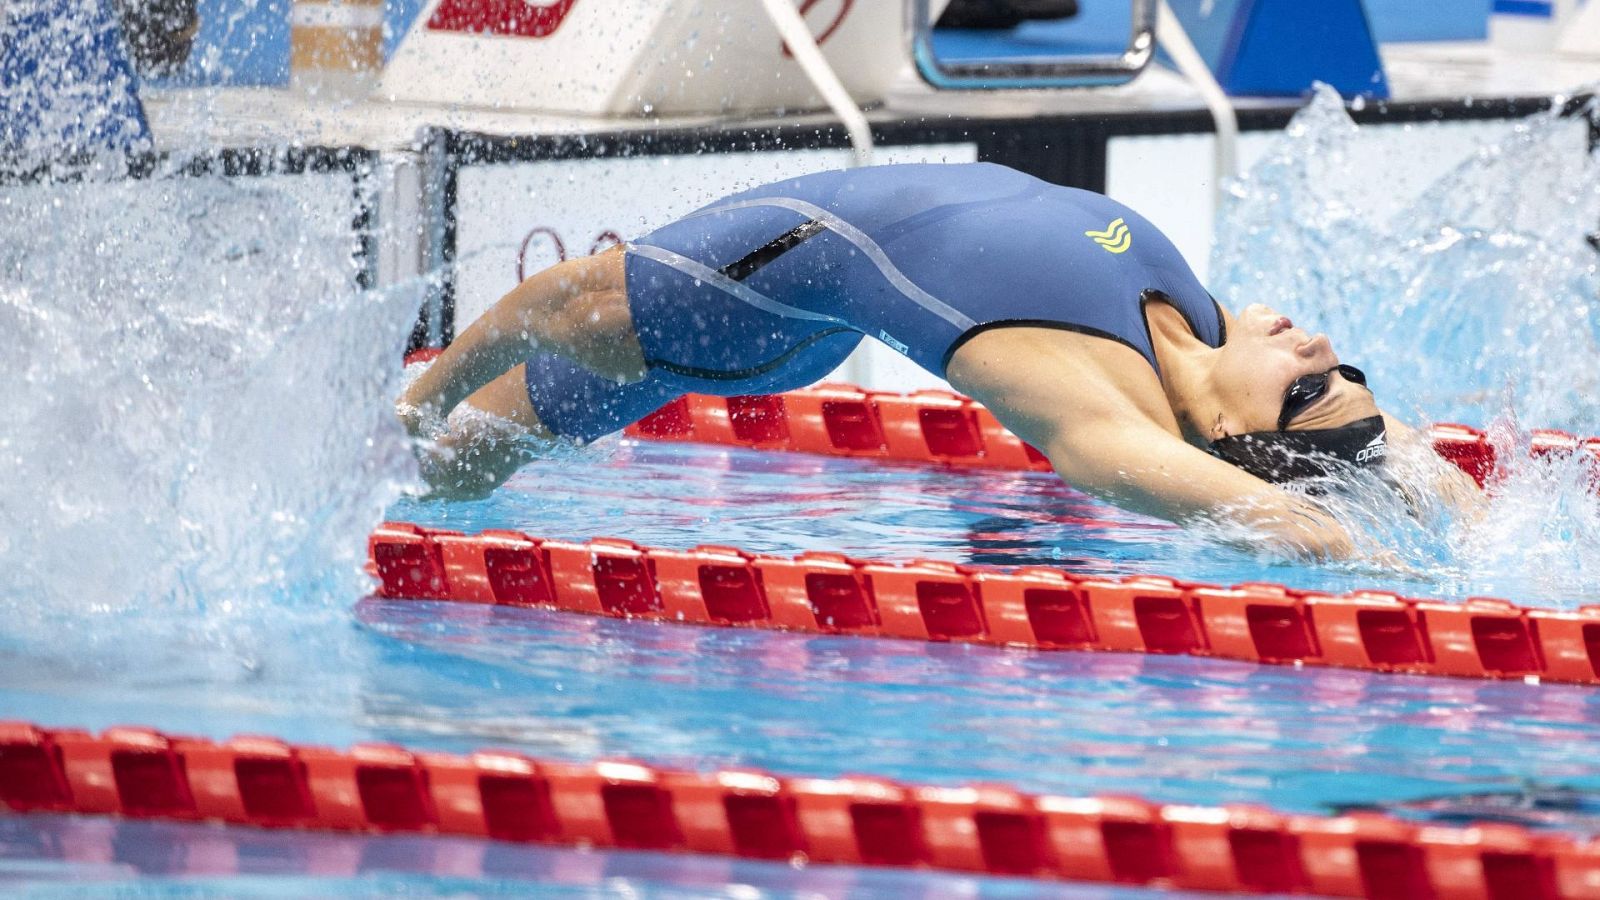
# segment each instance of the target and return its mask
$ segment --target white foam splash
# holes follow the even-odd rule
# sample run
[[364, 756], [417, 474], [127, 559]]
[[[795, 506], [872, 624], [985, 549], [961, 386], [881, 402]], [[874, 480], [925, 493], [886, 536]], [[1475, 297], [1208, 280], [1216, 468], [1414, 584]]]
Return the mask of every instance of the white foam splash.
[[1324, 87], [1257, 167], [1233, 184], [1221, 215], [1212, 271], [1214, 291], [1237, 306], [1260, 300], [1286, 312], [1311, 330], [1326, 330], [1342, 358], [1366, 369], [1382, 406], [1415, 424], [1452, 420], [1487, 428], [1509, 466], [1481, 520], [1465, 521], [1430, 498], [1420, 470], [1390, 461], [1391, 476], [1404, 484], [1411, 503], [1386, 488], [1357, 486], [1327, 501], [1364, 546], [1412, 569], [1397, 576], [1432, 592], [1454, 595], [1495, 594], [1567, 607], [1593, 598], [1592, 573], [1600, 570], [1600, 509], [1582, 462], [1529, 461], [1527, 424], [1600, 434], [1600, 330], [1593, 313], [1600, 291], [1596, 252], [1584, 239], [1600, 222], [1600, 163], [1584, 152], [1584, 122], [1548, 113], [1506, 125], [1458, 166], [1419, 191], [1402, 184], [1407, 167], [1373, 167], [1362, 146], [1363, 132], [1349, 117], [1336, 93]]
[[364, 538], [416, 469], [390, 405], [400, 373], [399, 354], [419, 300], [418, 289], [358, 290], [351, 193], [293, 176], [242, 178], [159, 176], [136, 180], [71, 182], [0, 188], [0, 381], [9, 387], [0, 433], [0, 607], [8, 640], [69, 656], [87, 644], [106, 660], [135, 661], [174, 651], [150, 648], [168, 641], [212, 657], [220, 670], [254, 671], [283, 639], [325, 639], [329, 622], [345, 622], [349, 601], [367, 591]]
[[1232, 185], [1221, 214], [1213, 265], [1213, 286], [1237, 305], [1262, 301], [1328, 333], [1341, 356], [1367, 370], [1380, 394], [1401, 413], [1483, 424], [1508, 386], [1513, 404], [1526, 419], [1543, 427], [1576, 429], [1600, 423], [1600, 335], [1592, 311], [1600, 292], [1596, 253], [1583, 238], [1600, 223], [1600, 166], [1583, 152], [1584, 121], [1548, 113], [1506, 125], [1463, 163], [1419, 192], [1406, 181], [1415, 177], [1411, 166], [1373, 166], [1371, 149], [1333, 91], [1323, 88], [1258, 166]]

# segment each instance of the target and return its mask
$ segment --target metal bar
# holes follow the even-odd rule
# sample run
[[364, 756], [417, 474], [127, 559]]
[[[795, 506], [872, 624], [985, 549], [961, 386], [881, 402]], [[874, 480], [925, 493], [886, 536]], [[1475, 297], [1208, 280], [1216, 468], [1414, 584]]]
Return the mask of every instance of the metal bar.
[[1128, 47], [1120, 54], [1051, 58], [985, 59], [945, 62], [938, 58], [933, 48], [931, 0], [906, 0], [910, 51], [917, 73], [935, 89], [1067, 88], [1111, 85], [1130, 81], [1142, 71], [1152, 58], [1155, 48], [1156, 0], [1132, 0], [1132, 25]]

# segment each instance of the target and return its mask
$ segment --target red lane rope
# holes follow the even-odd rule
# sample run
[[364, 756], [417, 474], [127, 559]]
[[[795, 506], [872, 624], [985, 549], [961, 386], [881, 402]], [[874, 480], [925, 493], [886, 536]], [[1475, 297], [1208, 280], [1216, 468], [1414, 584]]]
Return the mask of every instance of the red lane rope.
[[1029, 567], [1012, 570], [920, 560], [898, 565], [811, 551], [791, 558], [752, 554], [730, 547], [702, 546], [689, 550], [646, 548], [625, 540], [602, 538], [581, 542], [540, 539], [509, 530], [470, 535], [388, 522], [369, 538], [370, 569], [380, 582], [380, 596], [547, 608], [573, 612], [694, 624], [1021, 646], [1040, 649], [1139, 652], [1461, 677], [1600, 684], [1600, 605], [1569, 611], [1519, 607], [1503, 600], [1476, 598], [1461, 603], [1409, 598], [1377, 590], [1330, 596], [1261, 582], [1222, 587], [1153, 576], [1114, 578], [1078, 577], [1057, 568]]
[[114, 727], [99, 734], [0, 721], [0, 804], [14, 812], [64, 812], [336, 832], [472, 836], [516, 842], [683, 852], [798, 862], [917, 867], [1063, 880], [1130, 883], [1178, 889], [1260, 893], [1305, 892], [1340, 897], [1600, 898], [1600, 844], [1503, 825], [1420, 826], [1382, 815], [1289, 815], [1254, 806], [1165, 806], [1127, 797], [1078, 798], [1029, 794], [999, 784], [956, 788], [908, 785], [870, 776], [827, 778], [784, 777], [747, 769], [697, 772], [660, 768], [632, 761], [553, 762], [493, 749], [464, 756], [361, 743], [345, 751], [244, 736], [219, 743], [131, 727]]
[[[922, 391], [911, 394], [870, 391], [848, 385], [827, 384], [776, 395], [727, 397], [693, 394], [676, 399], [624, 431], [631, 437], [654, 440], [696, 442], [842, 456], [939, 463], [963, 467], [1050, 471], [1047, 458], [1004, 428], [987, 409], [975, 401], [947, 391]], [[1428, 432], [1436, 452], [1468, 473], [1482, 486], [1497, 469], [1497, 453], [1482, 431], [1459, 424], [1436, 424]], [[1537, 430], [1532, 433], [1531, 452], [1536, 457], [1586, 453], [1600, 482], [1600, 438], [1581, 439], [1560, 430]]]

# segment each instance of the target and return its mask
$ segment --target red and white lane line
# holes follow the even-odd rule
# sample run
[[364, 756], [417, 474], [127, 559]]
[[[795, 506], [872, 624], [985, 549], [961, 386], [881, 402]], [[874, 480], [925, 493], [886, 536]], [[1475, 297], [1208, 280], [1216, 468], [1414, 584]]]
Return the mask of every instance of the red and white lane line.
[[380, 596], [530, 607], [680, 623], [1032, 647], [1043, 650], [1091, 650], [1167, 654], [1460, 677], [1600, 684], [1600, 605], [1568, 611], [1520, 607], [1504, 600], [1482, 599], [1454, 602], [1408, 598], [1377, 590], [1330, 596], [1262, 582], [1223, 587], [1152, 576], [1095, 579], [1044, 566], [1007, 569], [920, 560], [897, 565], [814, 552], [788, 557], [752, 554], [720, 545], [668, 551], [604, 537], [582, 542], [547, 540], [507, 530], [470, 535], [388, 522], [369, 537], [370, 569], [380, 582]]
[[0, 721], [0, 805], [13, 812], [78, 813], [330, 832], [450, 835], [583, 847], [640, 849], [800, 862], [912, 867], [1075, 881], [1126, 883], [1189, 890], [1396, 898], [1600, 898], [1600, 844], [1503, 825], [1465, 827], [1421, 826], [1380, 815], [1319, 816], [1283, 814], [1258, 807], [1161, 805], [1126, 797], [1080, 798], [1030, 794], [997, 784], [955, 788], [909, 785], [865, 775], [834, 778], [785, 777], [743, 768], [705, 773], [660, 768], [632, 761], [552, 762], [492, 749], [466, 756], [409, 750], [394, 745], [358, 745], [344, 751], [244, 736], [219, 743], [122, 726], [99, 734]]
[[[677, 399], [625, 430], [628, 435], [640, 439], [707, 443], [838, 456], [935, 463], [961, 467], [1049, 471], [1047, 458], [1005, 429], [985, 407], [975, 401], [947, 391], [926, 391], [904, 394], [864, 390], [850, 385], [826, 384], [817, 387], [776, 395], [727, 397], [692, 394]], [[1427, 430], [1437, 452], [1483, 484], [1497, 470], [1497, 452], [1482, 431], [1459, 424], [1436, 424]], [[1536, 430], [1532, 434], [1531, 452], [1535, 457], [1585, 455], [1600, 483], [1600, 438], [1580, 439], [1560, 430]]]

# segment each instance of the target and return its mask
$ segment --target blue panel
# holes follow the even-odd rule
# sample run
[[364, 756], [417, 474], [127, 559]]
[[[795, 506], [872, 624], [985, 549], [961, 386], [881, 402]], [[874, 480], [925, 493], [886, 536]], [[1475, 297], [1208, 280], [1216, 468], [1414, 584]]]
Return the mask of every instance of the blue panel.
[[1233, 94], [1297, 96], [1309, 90], [1314, 80], [1328, 83], [1347, 97], [1362, 95], [1378, 98], [1388, 98], [1388, 85], [1360, 0], [1333, 0], [1320, 4], [1316, 15], [1307, 15], [1302, 0], [1255, 0], [1238, 49], [1225, 71], [1224, 86]]
[[1484, 40], [1487, 35], [1487, 24], [1491, 0], [1428, 0], [1422, 3], [1415, 0], [1366, 0], [1365, 4], [1375, 37], [1379, 42], [1452, 41]]
[[0, 22], [0, 159], [13, 158], [27, 164], [89, 152], [146, 149], [150, 136], [137, 93], [136, 79], [120, 34], [120, 26], [108, 0], [12, 0]]
[[385, 60], [389, 58], [414, 24], [426, 4], [426, 0], [385, 0], [384, 52]]
[[1388, 97], [1387, 83], [1360, 0], [1324, 0], [1311, 12], [1299, 0], [1221, 0], [1208, 4], [1200, 0], [1170, 0], [1175, 14], [1184, 24], [1196, 46], [1228, 94], [1254, 96], [1298, 96], [1308, 92], [1315, 80], [1329, 83], [1346, 96]]
[[183, 85], [269, 86], [287, 85], [289, 76], [289, 31], [288, 16], [291, 0], [196, 0], [200, 26], [186, 68], [175, 76], [156, 83]]
[[1497, 14], [1526, 16], [1536, 18], [1553, 18], [1553, 9], [1550, 0], [1494, 0], [1492, 12]]

